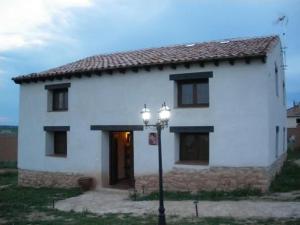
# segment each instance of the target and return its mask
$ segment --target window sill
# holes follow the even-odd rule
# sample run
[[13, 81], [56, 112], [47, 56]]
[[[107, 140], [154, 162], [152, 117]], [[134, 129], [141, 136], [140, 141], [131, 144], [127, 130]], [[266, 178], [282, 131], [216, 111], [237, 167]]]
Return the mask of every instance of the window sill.
[[197, 169], [201, 170], [205, 169], [209, 169], [209, 164], [192, 163], [188, 163], [176, 162], [174, 166], [174, 168], [181, 169]]
[[174, 164], [179, 165], [195, 165], [208, 166], [209, 164], [208, 162], [202, 161], [178, 161]]
[[66, 109], [62, 110], [48, 110], [48, 112], [67, 112], [68, 110], [69, 109]]
[[179, 104], [177, 107], [173, 107], [178, 109], [191, 108], [209, 108], [209, 105], [191, 105], [181, 106], [183, 105], [179, 106]]
[[47, 157], [51, 157], [60, 158], [67, 158], [67, 155], [59, 154], [46, 154]]

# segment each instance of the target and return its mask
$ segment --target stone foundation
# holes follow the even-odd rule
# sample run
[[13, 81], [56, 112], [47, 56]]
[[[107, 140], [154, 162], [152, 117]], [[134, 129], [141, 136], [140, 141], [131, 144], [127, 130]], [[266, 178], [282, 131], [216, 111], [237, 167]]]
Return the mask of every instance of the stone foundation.
[[18, 174], [18, 183], [20, 186], [41, 187], [56, 187], [63, 188], [78, 187], [78, 185], [77, 180], [84, 175], [71, 173], [49, 172], [39, 171], [25, 170], [19, 169]]
[[[203, 190], [211, 191], [214, 190], [220, 190], [229, 191], [241, 188], [255, 188], [263, 191], [267, 191], [273, 178], [280, 170], [286, 158], [286, 154], [284, 154], [275, 162], [269, 167], [211, 167], [207, 169], [197, 169], [175, 168], [169, 172], [164, 174], [164, 189], [168, 191], [188, 191], [195, 192]], [[63, 188], [78, 187], [77, 179], [85, 175], [73, 173], [50, 172], [26, 170], [19, 169], [18, 180], [18, 184], [21, 186], [44, 187], [59, 187]], [[135, 176], [135, 186], [138, 191], [144, 190], [144, 192], [149, 193], [158, 190], [158, 175], [146, 175], [144, 176]]]
[[[175, 168], [171, 171], [165, 174], [164, 175], [164, 189], [167, 191], [188, 191], [195, 192], [203, 190], [210, 191], [216, 190], [231, 191], [235, 189], [251, 188], [255, 189], [259, 189], [264, 192], [267, 191], [273, 178], [280, 170], [286, 158], [286, 154], [284, 154], [269, 167], [211, 167], [207, 169], [195, 169]], [[135, 184], [138, 191], [144, 190], [144, 192], [149, 193], [158, 190], [158, 175], [147, 175], [143, 176], [139, 176], [135, 177]]]

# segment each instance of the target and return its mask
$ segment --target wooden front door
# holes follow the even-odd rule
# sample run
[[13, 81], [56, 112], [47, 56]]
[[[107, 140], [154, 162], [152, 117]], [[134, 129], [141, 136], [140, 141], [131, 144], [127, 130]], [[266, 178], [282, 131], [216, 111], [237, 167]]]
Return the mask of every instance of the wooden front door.
[[129, 132], [131, 133], [128, 133], [128, 144], [125, 149], [125, 169], [126, 177], [129, 181], [129, 185], [132, 186], [134, 186], [134, 159], [133, 142], [133, 132]]

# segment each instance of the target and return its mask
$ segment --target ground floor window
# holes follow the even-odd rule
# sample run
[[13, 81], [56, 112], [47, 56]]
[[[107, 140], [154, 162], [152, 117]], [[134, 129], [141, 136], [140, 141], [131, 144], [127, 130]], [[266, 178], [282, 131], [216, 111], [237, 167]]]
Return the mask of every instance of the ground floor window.
[[283, 127], [283, 152], [287, 151], [286, 150], [285, 144], [286, 136], [286, 129], [287, 128]]
[[61, 155], [66, 156], [67, 154], [67, 132], [65, 131], [57, 131], [55, 132], [54, 133], [54, 154], [57, 155]]
[[207, 164], [208, 164], [209, 160], [209, 133], [180, 133], [180, 150], [179, 161], [183, 163]]
[[51, 156], [55, 156], [66, 157], [67, 155], [67, 131], [47, 131], [46, 134], [46, 155]]
[[275, 157], [278, 158], [279, 148], [279, 126], [276, 126], [276, 133], [275, 148]]

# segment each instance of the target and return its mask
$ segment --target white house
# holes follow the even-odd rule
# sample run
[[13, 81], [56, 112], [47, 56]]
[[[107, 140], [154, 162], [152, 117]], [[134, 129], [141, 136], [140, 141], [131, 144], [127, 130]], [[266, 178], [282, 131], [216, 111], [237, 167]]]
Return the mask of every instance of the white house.
[[[250, 187], [266, 190], [273, 176], [281, 167], [286, 155], [286, 116], [284, 75], [280, 40], [278, 36], [270, 36], [246, 39], [238, 39], [181, 45], [93, 56], [59, 67], [42, 72], [13, 78], [14, 82], [20, 85], [19, 152], [18, 156], [19, 184], [26, 186], [75, 186], [79, 176], [93, 176], [98, 186], [135, 187], [139, 190], [151, 191], [157, 188], [158, 163], [157, 146], [149, 144], [149, 134], [155, 131], [143, 127], [140, 112], [145, 103], [154, 112], [165, 102], [171, 109], [171, 117], [168, 128], [162, 131], [163, 164], [165, 188], [169, 190], [227, 190]], [[157, 120], [155, 112], [151, 123]]]
[[300, 103], [296, 103], [294, 102], [292, 107], [287, 110], [287, 126], [288, 130], [290, 128], [297, 128], [300, 124]]
[[290, 146], [288, 147], [295, 148], [299, 148], [300, 146], [300, 103], [293, 102], [293, 107], [291, 107], [288, 109], [287, 110], [287, 133]]

